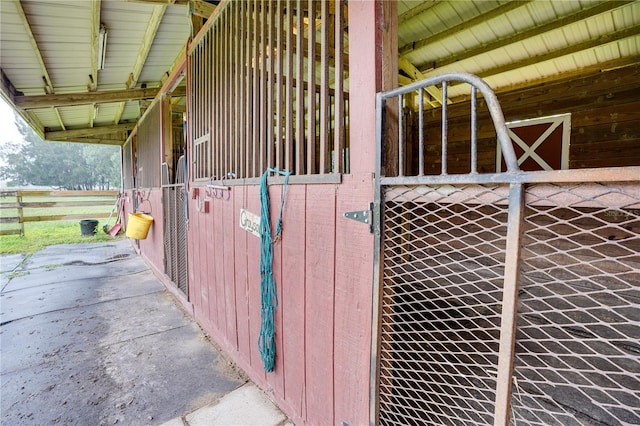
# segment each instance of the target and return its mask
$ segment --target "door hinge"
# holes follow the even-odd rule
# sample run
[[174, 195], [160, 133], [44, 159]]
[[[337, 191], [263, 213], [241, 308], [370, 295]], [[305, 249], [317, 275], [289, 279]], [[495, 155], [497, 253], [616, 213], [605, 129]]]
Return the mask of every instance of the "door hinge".
[[350, 211], [344, 213], [344, 217], [353, 220], [369, 225], [369, 229], [370, 233], [374, 232], [373, 224], [374, 214], [374, 203], [370, 203], [368, 210]]

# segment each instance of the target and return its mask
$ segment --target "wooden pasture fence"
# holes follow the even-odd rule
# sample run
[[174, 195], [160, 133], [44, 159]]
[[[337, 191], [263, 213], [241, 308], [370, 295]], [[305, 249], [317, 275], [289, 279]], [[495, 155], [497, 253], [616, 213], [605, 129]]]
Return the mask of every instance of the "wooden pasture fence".
[[[10, 216], [0, 215], [0, 235], [24, 235], [24, 222], [52, 221], [81, 219], [109, 217], [109, 211], [92, 213], [66, 213], [68, 208], [104, 206], [105, 207], [114, 205], [119, 191], [49, 191], [27, 190], [0, 191], [0, 210], [3, 212], [7, 210], [14, 210], [18, 213]], [[53, 209], [45, 215], [24, 215], [25, 209], [44, 209]], [[17, 228], [5, 228], [10, 224], [19, 224]], [[32, 198], [38, 201], [23, 201]], [[64, 213], [62, 214], [48, 214], [50, 213]]]

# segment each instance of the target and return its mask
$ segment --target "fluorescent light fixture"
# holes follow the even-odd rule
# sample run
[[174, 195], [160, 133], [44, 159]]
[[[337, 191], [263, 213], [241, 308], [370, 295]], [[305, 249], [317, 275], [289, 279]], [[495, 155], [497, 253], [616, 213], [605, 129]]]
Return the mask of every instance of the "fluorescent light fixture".
[[105, 26], [101, 23], [98, 38], [98, 69], [100, 70], [104, 69], [105, 58], [106, 52], [107, 34], [107, 30]]

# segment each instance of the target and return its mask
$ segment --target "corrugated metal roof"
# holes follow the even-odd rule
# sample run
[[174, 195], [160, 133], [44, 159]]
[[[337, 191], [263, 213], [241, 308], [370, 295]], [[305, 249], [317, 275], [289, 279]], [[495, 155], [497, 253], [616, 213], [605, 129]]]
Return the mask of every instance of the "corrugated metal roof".
[[[399, 79], [401, 84], [445, 71], [465, 71], [481, 76], [497, 91], [547, 81], [584, 70], [598, 68], [605, 69], [637, 63], [640, 56], [640, 1], [574, 0], [561, 1], [541, 0], [519, 1], [495, 0], [478, 1], [400, 0], [398, 6], [398, 45], [402, 63]], [[42, 95], [51, 90], [56, 94], [85, 93], [89, 90], [123, 90], [129, 87], [158, 87], [183, 48], [192, 28], [187, 2], [203, 0], [169, 0], [181, 5], [161, 5], [155, 0], [102, 0], [97, 2], [72, 0], [0, 0], [0, 65], [6, 80], [26, 96]], [[140, 114], [139, 101], [128, 101], [33, 109], [29, 110], [30, 122], [43, 129], [56, 130], [105, 125], [137, 120]], [[94, 40], [96, 20], [108, 29], [105, 67], [90, 78], [95, 58]], [[449, 89], [450, 98], [464, 94], [464, 86], [454, 86]], [[144, 67], [136, 70], [136, 63], [143, 59]], [[138, 72], [130, 85], [130, 74]], [[46, 74], [52, 83], [47, 89]], [[145, 39], [153, 43], [145, 49]], [[98, 13], [93, 4], [101, 5]], [[153, 22], [159, 22], [156, 33]]]
[[[421, 72], [423, 77], [449, 71], [466, 71], [483, 77], [495, 90], [522, 85], [528, 82], [539, 82], [567, 73], [600, 65], [605, 68], [628, 62], [637, 62], [640, 52], [640, 2], [571, 0], [565, 1], [536, 0], [515, 2], [509, 1], [402, 1], [398, 2], [399, 25], [398, 34], [400, 56], [407, 60]], [[463, 86], [449, 90], [452, 97], [462, 94]]]
[[[174, 0], [181, 4], [160, 5], [156, 2], [111, 0], [91, 1], [65, 0], [0, 0], [0, 64], [5, 79], [19, 92], [27, 96], [48, 94], [80, 94], [92, 91], [120, 90], [143, 87], [159, 87], [183, 48], [191, 31], [191, 18], [186, 0]], [[138, 119], [140, 112], [137, 100], [123, 103], [117, 102], [31, 109], [26, 113], [39, 130], [54, 131], [120, 123]], [[107, 41], [104, 68], [92, 74], [92, 56], [97, 50], [91, 46], [98, 33], [92, 27], [96, 21], [107, 28]], [[149, 29], [154, 11], [162, 16], [156, 33]], [[127, 85], [138, 61], [145, 61], [133, 85]], [[52, 86], [47, 89], [46, 74]], [[100, 5], [99, 11], [93, 7], [94, 3]], [[145, 41], [152, 44], [145, 50]]]

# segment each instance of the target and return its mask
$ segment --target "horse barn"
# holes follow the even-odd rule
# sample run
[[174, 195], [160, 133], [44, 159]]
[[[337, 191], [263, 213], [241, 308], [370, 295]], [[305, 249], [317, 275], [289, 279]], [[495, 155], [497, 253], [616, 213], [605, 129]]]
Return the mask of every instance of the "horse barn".
[[43, 139], [121, 145], [126, 212], [143, 212], [153, 217], [146, 239], [130, 240], [176, 298], [228, 356], [297, 424], [572, 425], [640, 425], [640, 1], [574, 0], [563, 1], [277, 0], [4, 0], [0, 2], [2, 95]]

